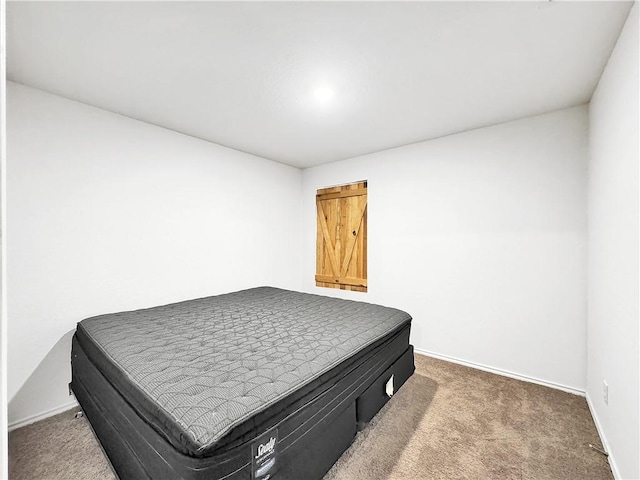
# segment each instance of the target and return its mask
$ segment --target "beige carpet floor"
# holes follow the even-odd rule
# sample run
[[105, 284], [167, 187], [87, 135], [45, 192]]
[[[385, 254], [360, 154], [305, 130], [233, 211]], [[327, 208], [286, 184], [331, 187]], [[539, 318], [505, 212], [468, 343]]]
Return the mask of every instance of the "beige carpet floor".
[[[606, 457], [589, 447], [589, 443], [602, 447], [584, 398], [537, 385], [510, 379], [416, 354], [416, 373], [378, 414], [367, 428], [358, 434], [354, 442], [327, 474], [324, 480], [397, 479], [532, 479], [613, 479]], [[59, 479], [64, 480], [111, 480], [115, 478], [85, 418], [75, 419], [73, 410], [11, 432], [9, 436], [9, 467], [11, 480]]]

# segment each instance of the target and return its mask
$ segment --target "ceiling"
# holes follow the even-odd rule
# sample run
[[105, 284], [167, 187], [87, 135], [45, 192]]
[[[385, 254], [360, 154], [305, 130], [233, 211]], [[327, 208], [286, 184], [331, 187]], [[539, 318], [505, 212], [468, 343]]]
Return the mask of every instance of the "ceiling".
[[[104, 109], [293, 166], [308, 167], [588, 102], [630, 9], [631, 2], [472, 2], [7, 2], [7, 67], [8, 79]], [[321, 87], [333, 97], [319, 101], [314, 90]]]

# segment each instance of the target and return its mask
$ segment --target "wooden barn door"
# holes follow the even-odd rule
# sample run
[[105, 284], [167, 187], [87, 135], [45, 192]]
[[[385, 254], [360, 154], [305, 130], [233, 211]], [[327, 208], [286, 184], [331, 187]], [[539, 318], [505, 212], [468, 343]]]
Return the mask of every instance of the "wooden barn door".
[[317, 220], [316, 286], [335, 288], [366, 292], [367, 288], [367, 181], [317, 190], [316, 196]]

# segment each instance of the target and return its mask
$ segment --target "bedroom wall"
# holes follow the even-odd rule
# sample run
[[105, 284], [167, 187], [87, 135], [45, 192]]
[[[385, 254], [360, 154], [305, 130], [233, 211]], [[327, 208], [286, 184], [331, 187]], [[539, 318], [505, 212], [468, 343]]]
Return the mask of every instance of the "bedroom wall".
[[[588, 190], [589, 240], [588, 263], [589, 274], [588, 295], [588, 330], [587, 395], [595, 419], [610, 455], [609, 459], [617, 478], [640, 478], [640, 468], [638, 454], [640, 450], [640, 421], [638, 408], [640, 404], [639, 305], [639, 214], [639, 117], [639, 39], [638, 34], [639, 6], [635, 3], [590, 103], [590, 153]], [[608, 405], [604, 403], [603, 383], [608, 382], [609, 398]]]
[[[412, 342], [418, 350], [580, 391], [585, 389], [586, 337], [586, 222], [587, 106], [585, 105], [303, 170], [303, 287], [305, 291], [375, 302], [404, 309], [413, 315]], [[316, 189], [368, 179], [368, 294], [315, 287]]]
[[0, 2], [0, 479], [8, 478], [7, 432], [6, 366], [6, 347], [7, 343], [6, 330], [5, 268], [5, 209], [6, 205], [5, 198], [5, 179], [6, 137], [6, 53], [5, 20], [6, 8], [5, 2]]
[[300, 170], [120, 116], [14, 83], [8, 83], [8, 188], [7, 192], [8, 306], [8, 389], [10, 422], [14, 423], [69, 402], [66, 385], [69, 380], [69, 335], [78, 321], [91, 315], [157, 305], [260, 285], [299, 289], [300, 215]]

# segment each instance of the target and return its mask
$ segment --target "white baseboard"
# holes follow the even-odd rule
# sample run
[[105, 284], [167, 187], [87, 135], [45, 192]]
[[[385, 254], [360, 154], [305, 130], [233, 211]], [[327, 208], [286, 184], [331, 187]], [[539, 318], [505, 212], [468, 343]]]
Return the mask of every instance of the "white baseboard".
[[601, 424], [590, 397], [587, 392], [586, 397], [587, 403], [592, 417], [593, 419], [604, 450], [608, 453], [608, 461], [614, 477], [617, 480], [622, 479], [614, 457], [605, 435]]
[[8, 432], [16, 429], [36, 422], [58, 414], [73, 408], [79, 406], [78, 402], [74, 399], [66, 404], [60, 406], [35, 415], [33, 415], [21, 420], [11, 422], [8, 426]]
[[583, 390], [563, 385], [508, 371], [468, 361], [416, 348], [414, 348], [414, 351], [419, 354], [447, 361], [476, 369], [499, 375], [552, 388], [576, 395], [584, 397], [587, 393]]

